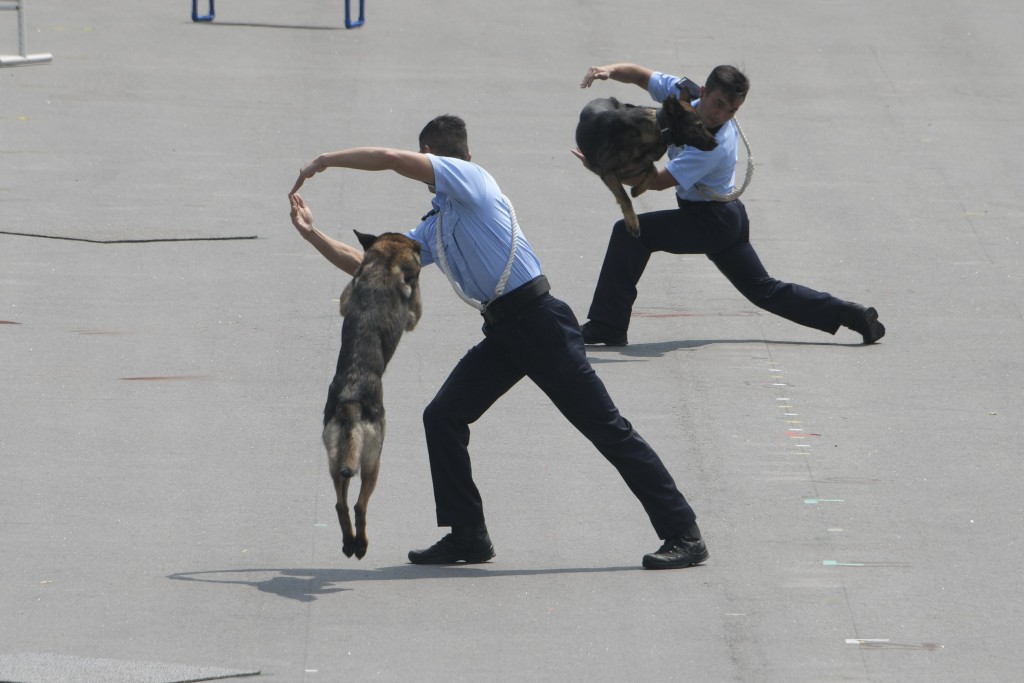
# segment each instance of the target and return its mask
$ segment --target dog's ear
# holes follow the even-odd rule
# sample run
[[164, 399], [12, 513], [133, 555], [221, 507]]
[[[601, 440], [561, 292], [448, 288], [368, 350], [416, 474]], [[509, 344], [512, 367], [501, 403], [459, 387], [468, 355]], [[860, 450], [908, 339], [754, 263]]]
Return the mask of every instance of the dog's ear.
[[664, 103], [664, 107], [667, 114], [674, 119], [678, 119], [687, 120], [691, 118], [698, 117], [696, 110], [689, 102], [684, 99], [678, 99], [674, 97], [668, 97]]
[[679, 99], [679, 105], [682, 110], [692, 114], [699, 117], [695, 108], [688, 100], [684, 99]]
[[676, 115], [683, 112], [684, 108], [681, 100], [674, 96], [670, 96], [663, 101], [663, 106], [666, 111], [671, 114]]
[[368, 250], [377, 239], [377, 236], [368, 234], [362, 233], [354, 229], [354, 233], [355, 233], [359, 242], [362, 246], [364, 250]]

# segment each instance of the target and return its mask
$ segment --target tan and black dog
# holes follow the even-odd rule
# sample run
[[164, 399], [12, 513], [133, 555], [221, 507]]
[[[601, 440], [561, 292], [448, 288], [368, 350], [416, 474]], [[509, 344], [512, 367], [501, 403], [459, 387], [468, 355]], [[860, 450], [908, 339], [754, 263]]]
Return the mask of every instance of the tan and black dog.
[[[388, 232], [379, 236], [356, 234], [365, 251], [362, 262], [340, 297], [340, 312], [343, 317], [342, 342], [335, 376], [331, 383], [324, 415], [323, 440], [327, 450], [330, 474], [337, 496], [336, 509], [343, 536], [343, 551], [348, 558], [354, 554], [361, 559], [367, 551], [366, 516], [368, 501], [376, 485], [385, 430], [385, 411], [383, 401], [382, 376], [404, 332], [414, 329], [423, 312], [418, 279], [420, 268], [420, 243], [403, 235]], [[349, 514], [348, 493], [350, 481], [358, 472], [361, 477], [360, 493], [354, 507], [355, 531]]]
[[598, 174], [616, 198], [624, 216], [626, 227], [634, 237], [640, 234], [639, 222], [629, 197], [622, 186], [622, 181], [634, 178], [641, 178], [630, 192], [636, 198], [647, 189], [658, 173], [654, 163], [666, 153], [668, 145], [691, 145], [703, 151], [713, 150], [717, 145], [714, 135], [705, 129], [699, 115], [688, 102], [670, 96], [659, 108], [625, 104], [611, 97], [592, 100], [582, 109], [576, 132], [576, 143], [586, 160], [588, 168]]

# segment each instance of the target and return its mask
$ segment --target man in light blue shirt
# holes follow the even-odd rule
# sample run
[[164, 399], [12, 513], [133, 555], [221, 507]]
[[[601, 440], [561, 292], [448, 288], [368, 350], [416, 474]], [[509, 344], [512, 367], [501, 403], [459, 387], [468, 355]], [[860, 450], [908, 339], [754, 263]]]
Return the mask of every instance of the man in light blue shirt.
[[[738, 136], [734, 122], [730, 119], [727, 125], [721, 125], [715, 136], [717, 145], [714, 149], [704, 153], [694, 147], [670, 146], [667, 153], [669, 160], [665, 167], [676, 181], [676, 193], [681, 199], [695, 201], [707, 201], [707, 197], [694, 186], [699, 182], [720, 194], [724, 195], [734, 189]], [[670, 97], [684, 97], [694, 105], [700, 106], [700, 87], [688, 79], [655, 72], [651, 76], [647, 90], [656, 102], [662, 102]]]
[[[442, 241], [444, 253], [452, 276], [468, 296], [485, 303], [494, 297], [497, 281], [507, 264], [511, 247], [511, 207], [504, 200], [494, 179], [480, 166], [449, 157], [428, 154], [435, 176], [435, 192], [431, 210], [408, 236], [421, 243], [421, 264], [426, 265], [437, 262], [436, 246], [437, 230], [443, 219]], [[508, 292], [541, 275], [541, 266], [525, 237], [520, 236], [507, 285]]]
[[691, 100], [705, 127], [716, 136], [717, 148], [705, 152], [690, 146], [669, 148], [668, 161], [648, 189], [655, 190], [676, 189], [678, 209], [639, 214], [640, 236], [634, 239], [621, 220], [615, 224], [582, 334], [586, 343], [625, 346], [632, 308], [638, 294], [637, 286], [651, 254], [660, 251], [677, 254], [705, 254], [743, 295], [758, 307], [802, 325], [835, 334], [842, 325], [861, 334], [865, 344], [875, 343], [886, 333], [875, 310], [801, 285], [783, 282], [769, 276], [749, 241], [749, 220], [741, 201], [713, 201], [698, 186], [705, 187], [721, 196], [733, 191], [737, 155], [738, 129], [733, 118], [745, 99], [750, 84], [744, 73], [729, 65], [715, 67], [704, 86], [634, 64], [623, 63], [589, 68], [580, 87], [587, 88], [596, 80], [614, 80], [643, 87], [658, 103], [675, 96]]
[[528, 377], [548, 396], [556, 407], [610, 462], [642, 504], [663, 546], [642, 558], [645, 569], [683, 568], [705, 561], [709, 555], [692, 510], [657, 454], [617, 409], [588, 360], [578, 322], [568, 305], [551, 295], [538, 260], [516, 224], [513, 210], [488, 172], [470, 161], [465, 123], [457, 117], [447, 115], [433, 119], [420, 134], [420, 153], [383, 148], [357, 148], [321, 155], [302, 169], [290, 194], [292, 224], [330, 263], [353, 275], [362, 261], [362, 251], [324, 235], [313, 226], [312, 214], [297, 191], [307, 179], [329, 167], [391, 171], [424, 183], [435, 193], [431, 210], [408, 235], [421, 244], [421, 264], [438, 263], [464, 296], [481, 301], [484, 339], [465, 354], [424, 412], [423, 419], [435, 498], [437, 525], [452, 530], [430, 548], [409, 552], [409, 561], [416, 564], [486, 563], [495, 553], [486, 528], [481, 496], [473, 480], [468, 449], [471, 426], [489, 407], [524, 377]]

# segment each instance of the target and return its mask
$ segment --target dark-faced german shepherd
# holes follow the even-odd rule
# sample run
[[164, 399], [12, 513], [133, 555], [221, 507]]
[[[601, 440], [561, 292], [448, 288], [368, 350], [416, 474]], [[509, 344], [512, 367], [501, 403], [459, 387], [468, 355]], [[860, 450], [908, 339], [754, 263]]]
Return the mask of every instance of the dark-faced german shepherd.
[[[367, 506], [376, 484], [385, 430], [385, 411], [383, 403], [382, 376], [404, 332], [414, 328], [423, 313], [418, 278], [420, 267], [420, 244], [404, 235], [386, 232], [378, 237], [355, 232], [365, 251], [361, 265], [341, 295], [340, 311], [343, 318], [342, 343], [335, 376], [331, 383], [324, 415], [323, 441], [327, 450], [330, 474], [337, 496], [336, 509], [343, 536], [343, 551], [348, 558], [354, 554], [361, 559], [367, 551], [366, 518]], [[360, 492], [355, 507], [355, 532], [349, 515], [348, 492], [350, 481], [357, 473], [361, 474]]]
[[714, 135], [705, 129], [699, 115], [687, 101], [669, 97], [660, 108], [624, 104], [613, 98], [594, 99], [583, 108], [576, 131], [576, 143], [586, 160], [588, 167], [598, 175], [616, 198], [624, 216], [626, 226], [632, 235], [639, 236], [640, 231], [638, 219], [631, 202], [622, 185], [622, 181], [639, 177], [631, 192], [633, 197], [637, 197], [647, 189], [658, 173], [653, 163], [664, 155], [669, 145], [692, 145], [703, 151], [714, 149], [717, 145]]

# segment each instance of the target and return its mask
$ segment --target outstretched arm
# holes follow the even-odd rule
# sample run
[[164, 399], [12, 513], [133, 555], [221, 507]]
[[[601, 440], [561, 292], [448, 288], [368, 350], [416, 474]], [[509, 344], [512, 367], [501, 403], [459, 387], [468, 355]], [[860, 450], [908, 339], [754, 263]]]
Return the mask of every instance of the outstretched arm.
[[433, 166], [429, 158], [423, 153], [378, 147], [361, 147], [322, 154], [301, 169], [298, 178], [289, 195], [294, 195], [301, 188], [305, 181], [320, 172], [332, 167], [369, 171], [391, 170], [403, 176], [433, 185], [435, 181]]
[[301, 236], [316, 248], [327, 260], [340, 269], [350, 275], [354, 275], [363, 260], [363, 252], [349, 245], [331, 238], [314, 227], [312, 214], [300, 195], [294, 193], [290, 196], [291, 208], [290, 214], [292, 223]]
[[628, 63], [620, 63], [603, 66], [591, 66], [586, 73], [580, 85], [581, 88], [587, 88], [596, 80], [613, 80], [638, 86], [646, 90], [654, 72], [650, 69], [636, 64]]

